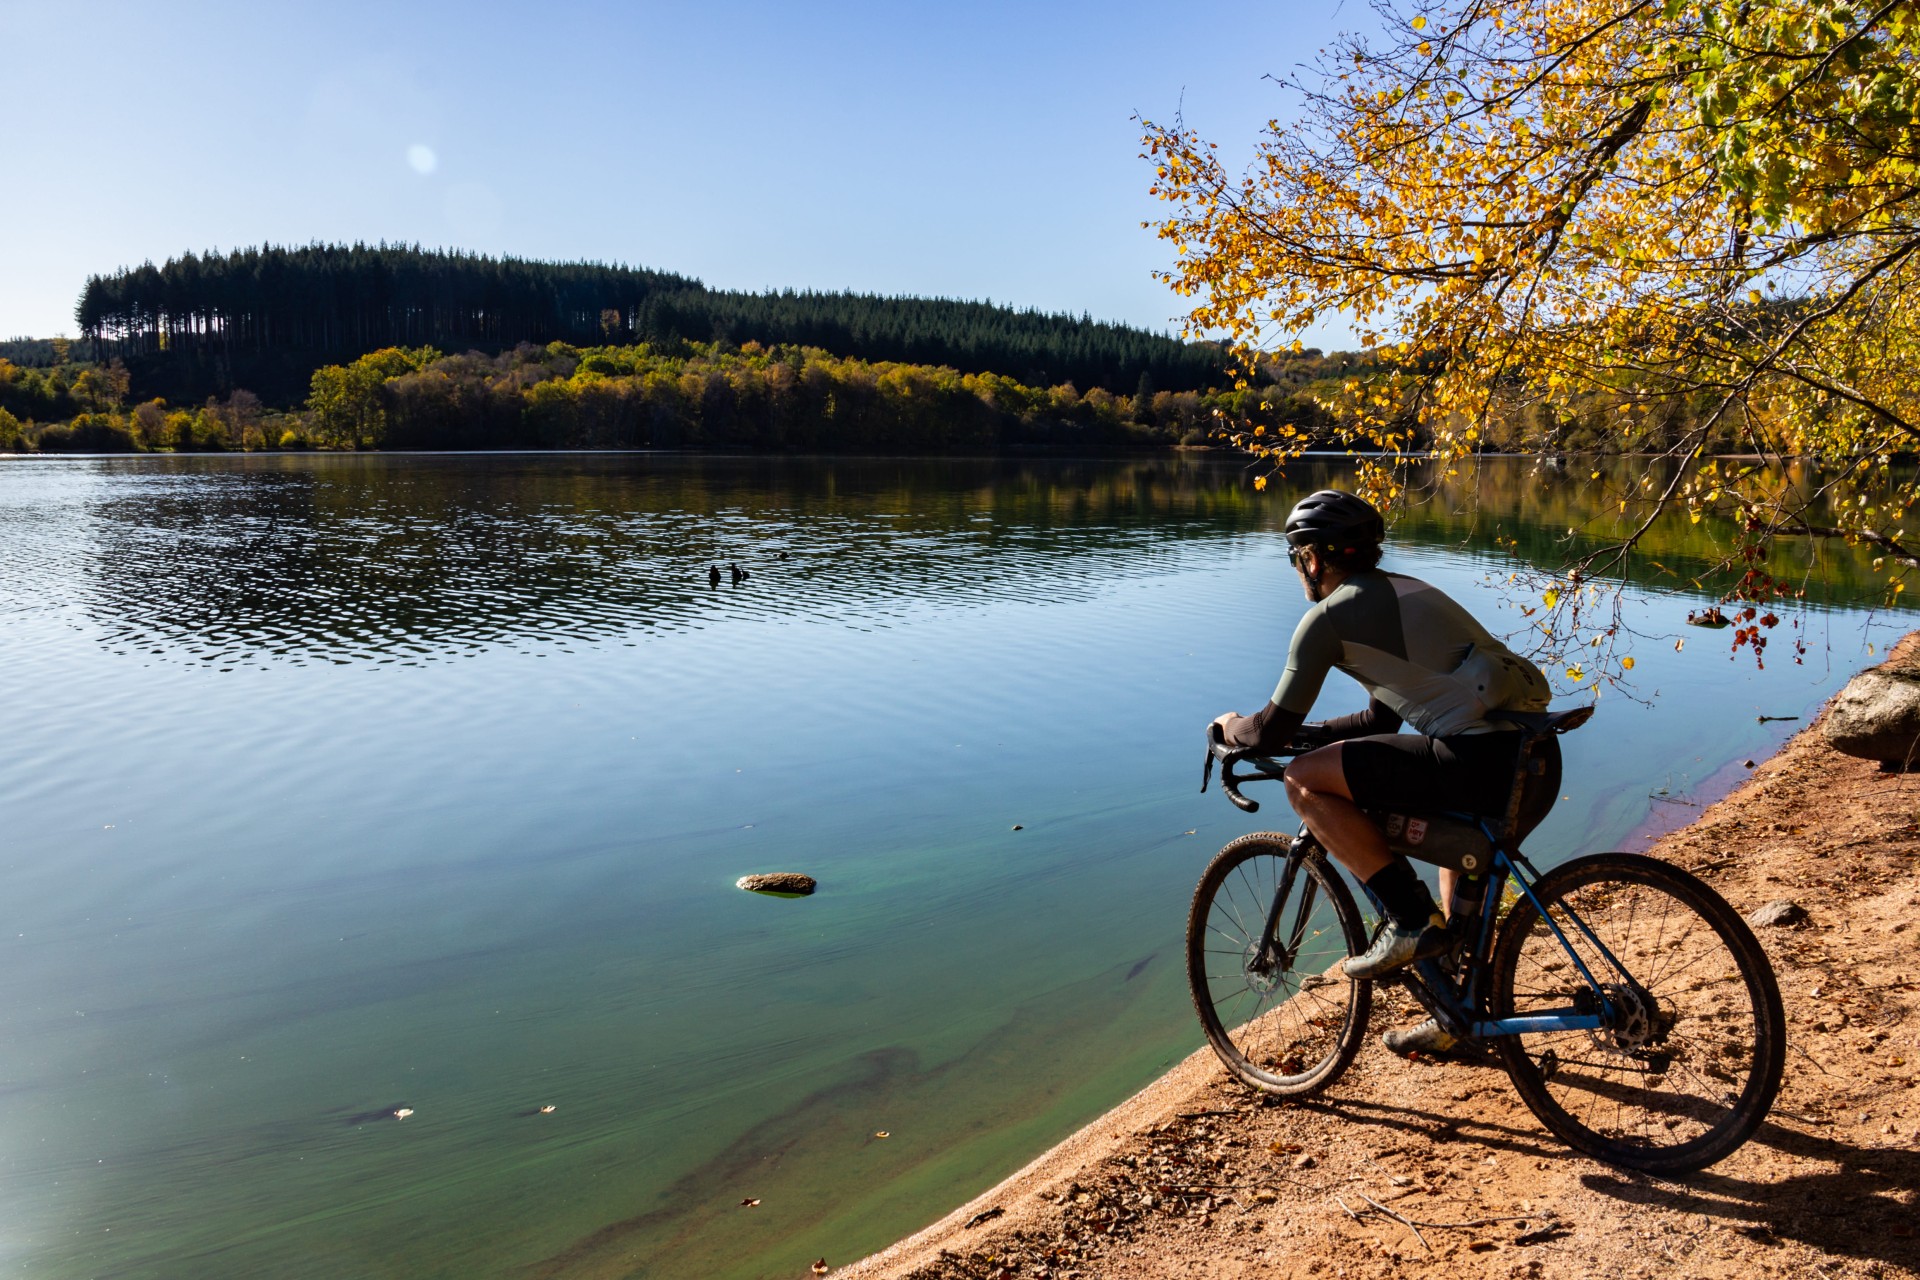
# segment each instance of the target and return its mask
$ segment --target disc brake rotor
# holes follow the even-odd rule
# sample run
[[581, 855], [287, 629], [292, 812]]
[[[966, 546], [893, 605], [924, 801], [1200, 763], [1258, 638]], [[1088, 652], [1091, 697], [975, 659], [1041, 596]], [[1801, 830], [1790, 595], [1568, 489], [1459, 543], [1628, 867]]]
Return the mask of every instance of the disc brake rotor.
[[1594, 1029], [1589, 1034], [1595, 1046], [1605, 1052], [1645, 1060], [1651, 1045], [1664, 1038], [1651, 996], [1632, 985], [1621, 983], [1602, 984], [1602, 989], [1616, 1012], [1611, 1024]]

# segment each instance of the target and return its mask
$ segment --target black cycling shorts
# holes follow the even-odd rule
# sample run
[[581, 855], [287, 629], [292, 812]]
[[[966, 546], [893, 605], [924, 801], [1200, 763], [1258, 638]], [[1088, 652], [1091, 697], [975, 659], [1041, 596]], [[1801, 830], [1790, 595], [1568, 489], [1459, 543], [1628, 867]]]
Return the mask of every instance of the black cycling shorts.
[[[1495, 733], [1434, 738], [1418, 734], [1376, 735], [1345, 740], [1341, 745], [1343, 769], [1349, 794], [1361, 808], [1410, 812], [1456, 811], [1495, 817], [1505, 817], [1523, 732], [1505, 731]], [[1561, 764], [1557, 737], [1549, 736], [1535, 754], [1544, 771], [1529, 777], [1522, 805], [1519, 834], [1524, 834], [1544, 818], [1559, 795]]]

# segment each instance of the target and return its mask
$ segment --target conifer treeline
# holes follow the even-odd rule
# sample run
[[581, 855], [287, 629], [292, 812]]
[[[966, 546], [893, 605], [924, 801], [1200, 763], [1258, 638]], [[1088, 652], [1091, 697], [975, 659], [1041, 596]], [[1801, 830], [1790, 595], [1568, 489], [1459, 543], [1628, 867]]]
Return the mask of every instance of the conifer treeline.
[[705, 341], [801, 344], [860, 359], [945, 365], [967, 372], [996, 372], [1039, 386], [1067, 382], [1117, 391], [1198, 389], [1217, 379], [1221, 365], [1216, 350], [1123, 326], [978, 302], [836, 293], [719, 291], [673, 273], [594, 263], [553, 263], [397, 246], [317, 245], [289, 249], [271, 246], [180, 258], [89, 278], [75, 313], [79, 328], [101, 357], [122, 359], [133, 371], [136, 391], [186, 400], [248, 387], [275, 404], [298, 400], [313, 369], [389, 346], [498, 352], [519, 344]]

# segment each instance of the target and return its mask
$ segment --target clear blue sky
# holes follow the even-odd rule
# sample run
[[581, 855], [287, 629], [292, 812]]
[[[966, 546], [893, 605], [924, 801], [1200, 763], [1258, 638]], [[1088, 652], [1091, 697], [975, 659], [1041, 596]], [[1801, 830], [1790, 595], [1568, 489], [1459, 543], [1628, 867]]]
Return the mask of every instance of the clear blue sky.
[[549, 259], [605, 259], [683, 272], [718, 287], [835, 289], [984, 298], [1170, 329], [1180, 301], [1149, 276], [1170, 254], [1139, 222], [1155, 214], [1133, 114], [1168, 120], [1177, 110], [1230, 154], [1244, 155], [1260, 124], [1289, 105], [1263, 74], [1289, 72], [1343, 26], [1370, 21], [1366, 7], [1236, 1], [917, 5], [847, 3], [406, 5], [217, 3], [46, 5], [0, 0], [0, 102], [8, 180], [0, 198], [0, 336], [68, 334], [85, 275], [196, 250], [260, 244], [383, 239]]

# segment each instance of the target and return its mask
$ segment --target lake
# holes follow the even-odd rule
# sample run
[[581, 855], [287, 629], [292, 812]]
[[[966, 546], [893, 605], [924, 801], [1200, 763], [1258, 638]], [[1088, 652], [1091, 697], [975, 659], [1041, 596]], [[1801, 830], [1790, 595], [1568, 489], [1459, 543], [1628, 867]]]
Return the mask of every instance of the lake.
[[[819, 1255], [838, 1266], [926, 1223], [1137, 1089], [1202, 1042], [1180, 971], [1184, 910], [1202, 865], [1231, 836], [1288, 822], [1279, 796], [1255, 818], [1198, 789], [1204, 721], [1265, 701], [1304, 603], [1276, 532], [1294, 491], [1339, 476], [1325, 463], [1258, 494], [1240, 462], [1207, 457], [1094, 462], [721, 458], [629, 454], [0, 459], [0, 913], [0, 1274], [46, 1277], [793, 1276]], [[1636, 679], [1566, 744], [1568, 797], [1528, 846], [1544, 862], [1618, 842], [1792, 731], [1757, 715], [1804, 715], [1910, 622], [1882, 611], [1863, 561], [1844, 549], [1803, 547], [1816, 589], [1791, 619], [1811, 643], [1804, 666], [1777, 639], [1765, 670], [1683, 619], [1699, 594], [1628, 594]], [[1456, 513], [1461, 477], [1397, 526], [1386, 565], [1439, 583], [1504, 634], [1526, 627], [1507, 575], [1597, 531], [1589, 491], [1521, 459], [1485, 462], [1477, 511]], [[1679, 588], [1714, 555], [1713, 528], [1682, 523], [1649, 545], [1647, 574]], [[785, 869], [819, 878], [814, 898], [773, 900], [733, 889], [739, 875]], [[1336, 677], [1322, 702], [1327, 715], [1362, 706], [1357, 685]]]

